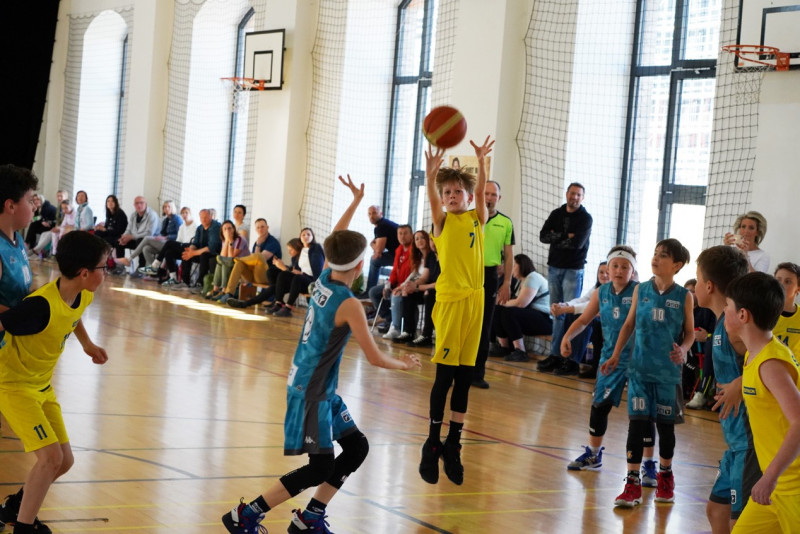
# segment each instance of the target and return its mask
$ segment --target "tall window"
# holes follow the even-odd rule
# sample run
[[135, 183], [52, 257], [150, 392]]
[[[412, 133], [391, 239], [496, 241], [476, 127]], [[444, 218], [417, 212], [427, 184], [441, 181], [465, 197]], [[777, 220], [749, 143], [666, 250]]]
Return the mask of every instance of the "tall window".
[[232, 124], [228, 91], [219, 79], [235, 73], [237, 44], [241, 31], [240, 25], [250, 8], [248, 0], [207, 0], [196, 16], [193, 24], [189, 84], [187, 88], [187, 106], [184, 143], [182, 184], [180, 203], [191, 207], [195, 211], [205, 208], [217, 209], [217, 218], [222, 220], [228, 217], [229, 178], [230, 174]]
[[386, 183], [384, 195], [384, 214], [396, 221], [406, 221], [415, 228], [421, 228], [424, 197], [424, 138], [421, 133], [422, 121], [430, 108], [430, 97], [434, 52], [434, 34], [436, 10], [434, 0], [403, 0], [398, 7], [397, 37], [395, 53], [394, 77], [386, 169]]
[[124, 69], [127, 46], [127, 25], [119, 14], [113, 11], [104, 11], [93, 20], [87, 29], [83, 41], [83, 47], [75, 160], [74, 191], [82, 190], [86, 192], [96, 214], [102, 219], [106, 195], [117, 193], [119, 178], [119, 161], [121, 136], [121, 116], [124, 94]]
[[643, 254], [650, 254], [658, 240], [668, 237], [678, 238], [695, 257], [701, 251], [711, 142], [717, 49], [719, 36], [721, 0], [638, 0], [621, 201], [618, 241], [634, 244]]

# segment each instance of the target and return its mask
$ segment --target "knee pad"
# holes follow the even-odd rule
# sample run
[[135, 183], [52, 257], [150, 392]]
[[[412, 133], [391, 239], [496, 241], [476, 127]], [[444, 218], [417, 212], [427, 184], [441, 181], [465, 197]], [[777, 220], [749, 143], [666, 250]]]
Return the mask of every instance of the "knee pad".
[[609, 404], [599, 407], [592, 406], [590, 413], [590, 436], [603, 437], [607, 429], [608, 421], [608, 416], [611, 410], [612, 406]]
[[302, 467], [284, 475], [280, 479], [281, 482], [291, 496], [295, 496], [310, 487], [315, 487], [321, 484], [331, 477], [334, 470], [335, 463], [333, 454], [314, 454], [309, 456], [309, 463]]
[[337, 489], [341, 487], [349, 475], [356, 471], [367, 457], [369, 450], [369, 444], [365, 435], [359, 431], [340, 440], [339, 443], [342, 447], [342, 451], [336, 458], [333, 472], [326, 482]]
[[660, 423], [656, 425], [659, 436], [659, 456], [665, 459], [673, 459], [676, 441], [673, 424], [660, 424]]

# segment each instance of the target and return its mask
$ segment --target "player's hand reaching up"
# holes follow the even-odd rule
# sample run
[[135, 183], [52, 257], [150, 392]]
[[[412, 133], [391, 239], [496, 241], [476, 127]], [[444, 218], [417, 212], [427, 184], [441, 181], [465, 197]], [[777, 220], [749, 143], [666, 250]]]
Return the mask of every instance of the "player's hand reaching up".
[[405, 370], [411, 370], [416, 368], [419, 369], [421, 368], [421, 364], [418, 356], [413, 354], [407, 354], [402, 355], [399, 361], [403, 362], [406, 365]]
[[364, 194], [364, 184], [362, 183], [359, 188], [351, 179], [350, 175], [348, 173], [346, 181], [341, 175], [338, 178], [340, 182], [350, 189], [353, 195], [354, 199], [359, 201], [363, 198]]
[[487, 136], [482, 146], [478, 146], [474, 141], [470, 140], [470, 144], [471, 144], [475, 151], [476, 157], [480, 160], [484, 158], [492, 151], [492, 147], [495, 141], [493, 140], [490, 141], [490, 136]]
[[438, 147], [434, 153], [430, 144], [425, 152], [426, 164], [426, 176], [430, 179], [434, 178], [442, 164], [445, 151], [441, 148]]

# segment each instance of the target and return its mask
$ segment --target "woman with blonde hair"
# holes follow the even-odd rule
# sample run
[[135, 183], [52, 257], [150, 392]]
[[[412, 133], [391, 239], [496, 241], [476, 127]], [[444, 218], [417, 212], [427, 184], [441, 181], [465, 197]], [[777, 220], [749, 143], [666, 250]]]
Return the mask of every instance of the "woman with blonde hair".
[[726, 233], [724, 237], [724, 244], [729, 245], [736, 246], [746, 254], [748, 258], [751, 272], [755, 271], [768, 273], [770, 264], [770, 258], [766, 251], [759, 248], [760, 243], [763, 241], [767, 230], [767, 222], [764, 216], [760, 212], [754, 211], [749, 211], [746, 213], [738, 216], [733, 226], [733, 232]]

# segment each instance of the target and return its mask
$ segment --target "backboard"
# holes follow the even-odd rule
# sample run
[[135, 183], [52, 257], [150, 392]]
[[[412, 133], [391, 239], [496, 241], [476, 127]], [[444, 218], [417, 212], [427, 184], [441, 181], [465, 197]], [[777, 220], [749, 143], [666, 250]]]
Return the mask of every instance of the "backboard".
[[736, 44], [765, 45], [779, 48], [781, 52], [786, 52], [790, 54], [790, 69], [800, 69], [800, 0], [787, 1], [773, 0], [740, 0], [739, 23]]
[[264, 90], [281, 90], [283, 83], [283, 63], [285, 39], [285, 30], [281, 29], [246, 33], [244, 47], [244, 66], [243, 77], [259, 80], [265, 80]]

